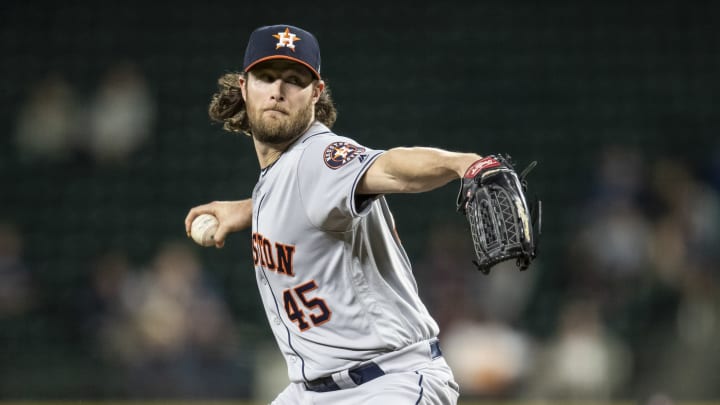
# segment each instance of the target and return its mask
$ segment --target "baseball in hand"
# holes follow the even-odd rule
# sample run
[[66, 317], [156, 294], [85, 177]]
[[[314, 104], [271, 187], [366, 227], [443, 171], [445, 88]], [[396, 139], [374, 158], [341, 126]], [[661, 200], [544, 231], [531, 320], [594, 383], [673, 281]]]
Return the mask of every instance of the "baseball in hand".
[[200, 245], [206, 247], [215, 245], [214, 236], [217, 230], [219, 222], [215, 216], [208, 214], [201, 214], [192, 221], [191, 228], [191, 236], [194, 241]]

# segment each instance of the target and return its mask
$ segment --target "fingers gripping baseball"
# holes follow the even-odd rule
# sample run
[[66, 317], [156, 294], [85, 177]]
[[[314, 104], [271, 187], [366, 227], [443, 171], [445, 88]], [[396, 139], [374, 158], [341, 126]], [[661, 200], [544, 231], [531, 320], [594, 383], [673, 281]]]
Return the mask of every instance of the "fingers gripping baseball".
[[219, 225], [214, 237], [216, 247], [218, 248], [222, 248], [224, 246], [227, 235], [231, 232], [229, 227], [225, 224], [220, 224], [222, 225]]
[[201, 214], [208, 214], [213, 216], [218, 220], [217, 228], [214, 233], [213, 238], [214, 243], [217, 248], [223, 248], [227, 235], [250, 227], [252, 215], [252, 201], [249, 199], [237, 201], [217, 201], [192, 208], [188, 213], [185, 219], [185, 227], [187, 236], [192, 237], [192, 231], [193, 223]]

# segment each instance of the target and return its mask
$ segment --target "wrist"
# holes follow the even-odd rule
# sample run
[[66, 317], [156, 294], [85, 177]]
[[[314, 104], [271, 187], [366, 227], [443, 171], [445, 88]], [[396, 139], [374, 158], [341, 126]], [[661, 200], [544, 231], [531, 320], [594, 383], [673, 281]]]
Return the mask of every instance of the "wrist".
[[465, 178], [469, 170], [479, 161], [483, 159], [483, 156], [473, 153], [466, 154], [460, 159], [458, 167], [456, 169], [457, 174], [461, 178]]
[[475, 160], [470, 164], [462, 174], [461, 178], [473, 179], [481, 172], [488, 169], [502, 165], [493, 155], [487, 155], [489, 156], [482, 157]]

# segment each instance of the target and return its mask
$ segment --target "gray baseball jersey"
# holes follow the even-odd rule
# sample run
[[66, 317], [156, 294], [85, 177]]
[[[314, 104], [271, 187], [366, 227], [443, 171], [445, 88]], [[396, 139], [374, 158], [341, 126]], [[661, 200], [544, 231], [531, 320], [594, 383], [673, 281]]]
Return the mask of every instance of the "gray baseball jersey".
[[252, 253], [259, 290], [271, 328], [288, 365], [290, 381], [297, 382], [313, 380], [352, 367], [381, 355], [436, 336], [439, 328], [419, 298], [410, 263], [395, 231], [394, 220], [384, 197], [364, 198], [355, 194], [360, 177], [383, 151], [367, 148], [348, 138], [336, 135], [317, 121], [272, 165], [262, 170], [253, 193]]

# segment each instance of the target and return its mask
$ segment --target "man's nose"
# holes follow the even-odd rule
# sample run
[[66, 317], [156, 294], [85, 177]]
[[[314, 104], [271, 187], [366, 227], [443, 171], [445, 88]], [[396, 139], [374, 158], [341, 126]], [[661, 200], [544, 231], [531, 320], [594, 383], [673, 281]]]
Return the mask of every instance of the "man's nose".
[[285, 100], [283, 90], [283, 81], [280, 79], [276, 79], [271, 85], [271, 99], [272, 99], [279, 102], [279, 101], [283, 101]]

